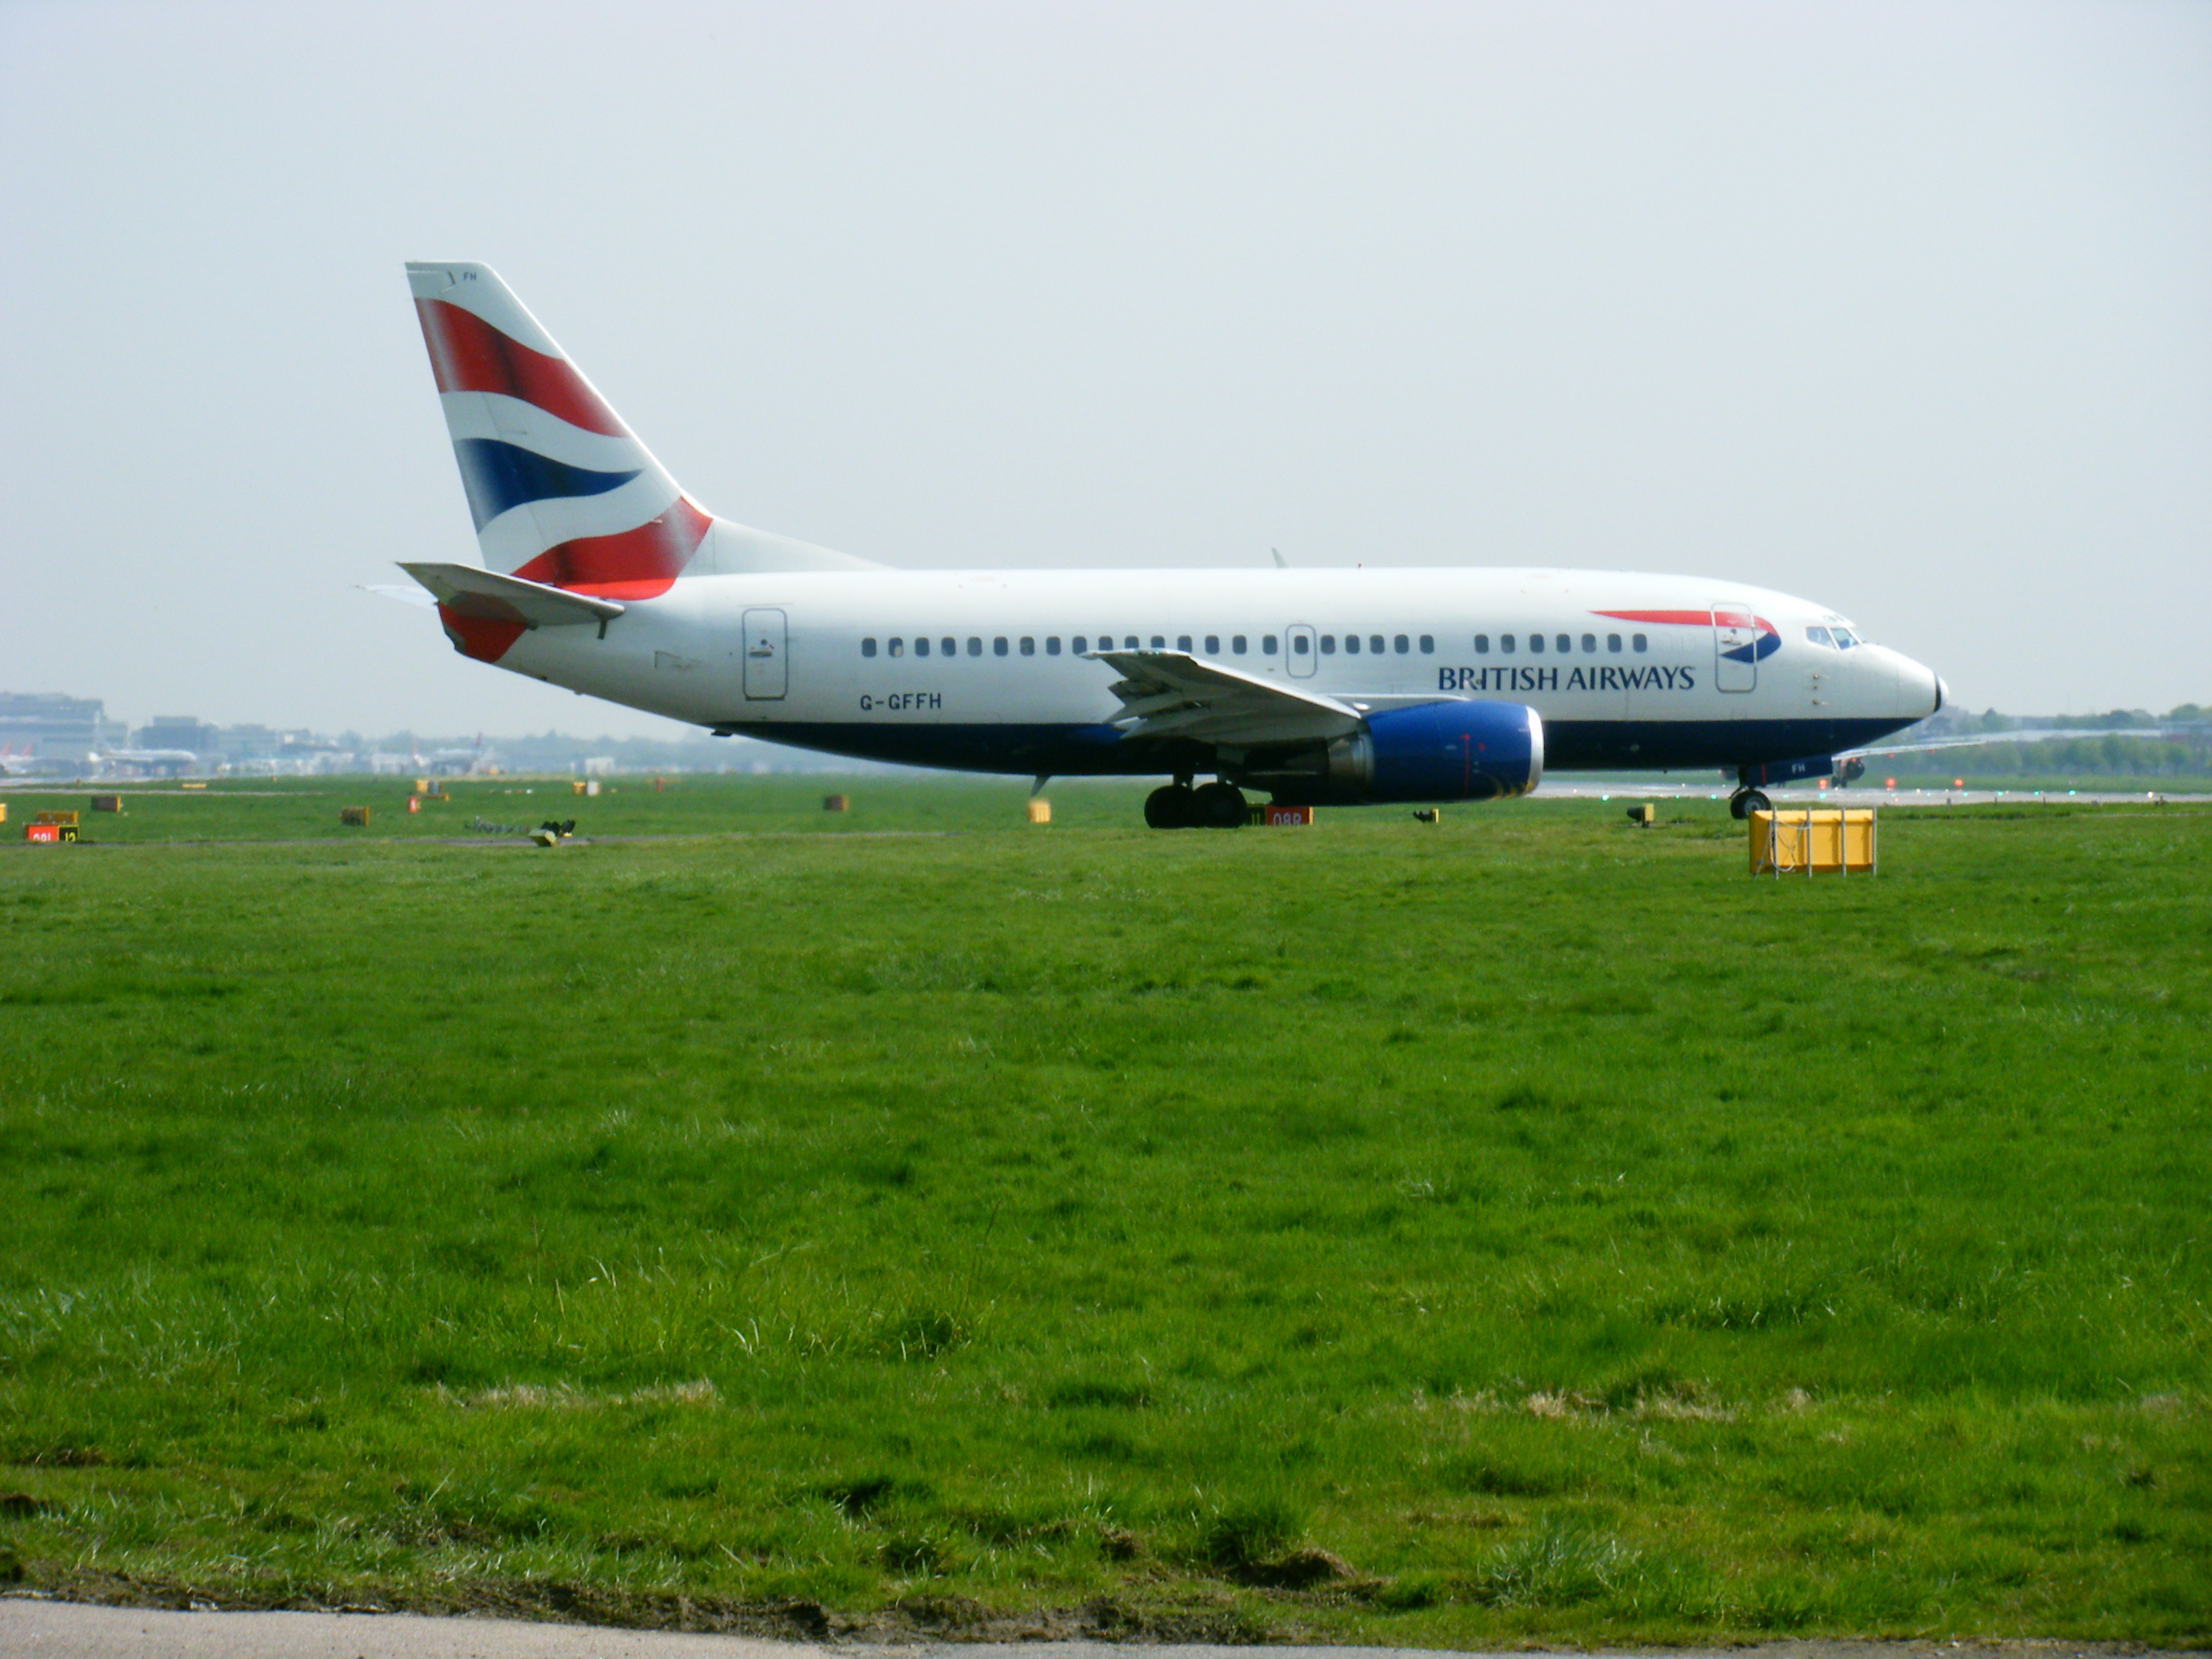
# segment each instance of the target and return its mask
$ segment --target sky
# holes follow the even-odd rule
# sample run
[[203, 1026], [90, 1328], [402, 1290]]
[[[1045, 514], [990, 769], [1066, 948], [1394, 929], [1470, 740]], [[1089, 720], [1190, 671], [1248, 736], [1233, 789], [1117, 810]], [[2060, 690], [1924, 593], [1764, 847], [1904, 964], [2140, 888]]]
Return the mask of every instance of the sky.
[[401, 559], [476, 562], [474, 540], [400, 265], [407, 258], [481, 260], [495, 267], [695, 499], [739, 520], [901, 567], [1267, 567], [1271, 546], [1294, 565], [1578, 566], [1698, 574], [1813, 598], [1947, 676], [1957, 702], [2027, 714], [2212, 701], [2212, 7], [2196, 1], [1412, 3], [561, 3], [453, 5], [0, 0], [0, 690], [94, 696], [133, 724], [161, 714], [322, 730], [674, 734], [680, 727], [461, 659], [428, 614], [367, 592]]

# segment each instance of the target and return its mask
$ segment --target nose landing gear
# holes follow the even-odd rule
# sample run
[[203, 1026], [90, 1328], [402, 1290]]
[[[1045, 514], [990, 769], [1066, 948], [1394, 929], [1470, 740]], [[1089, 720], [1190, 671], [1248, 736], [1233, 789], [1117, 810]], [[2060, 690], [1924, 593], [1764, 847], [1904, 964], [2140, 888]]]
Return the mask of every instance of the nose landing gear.
[[1744, 787], [1736, 791], [1730, 798], [1729, 807], [1732, 819], [1747, 820], [1753, 812], [1771, 812], [1771, 801], [1762, 791], [1756, 788]]

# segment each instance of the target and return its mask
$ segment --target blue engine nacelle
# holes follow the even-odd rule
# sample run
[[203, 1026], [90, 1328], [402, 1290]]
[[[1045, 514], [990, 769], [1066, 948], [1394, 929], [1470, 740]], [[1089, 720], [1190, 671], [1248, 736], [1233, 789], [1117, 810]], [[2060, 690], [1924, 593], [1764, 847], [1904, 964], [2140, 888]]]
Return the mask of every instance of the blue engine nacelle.
[[1540, 714], [1528, 706], [1504, 702], [1449, 700], [1382, 711], [1367, 716], [1361, 730], [1295, 759], [1249, 770], [1237, 781], [1269, 788], [1285, 804], [1484, 801], [1523, 795], [1538, 786], [1543, 769], [1543, 729]]

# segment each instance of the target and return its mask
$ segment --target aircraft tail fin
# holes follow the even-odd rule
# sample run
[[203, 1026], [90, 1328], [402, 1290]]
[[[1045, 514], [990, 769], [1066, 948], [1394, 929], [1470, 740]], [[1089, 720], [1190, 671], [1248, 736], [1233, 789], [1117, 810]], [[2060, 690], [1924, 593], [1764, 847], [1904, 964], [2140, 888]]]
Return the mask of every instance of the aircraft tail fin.
[[409, 263], [407, 274], [487, 570], [617, 602], [653, 599], [684, 574], [745, 569], [868, 568], [866, 562], [720, 522], [690, 499], [494, 271], [477, 263]]

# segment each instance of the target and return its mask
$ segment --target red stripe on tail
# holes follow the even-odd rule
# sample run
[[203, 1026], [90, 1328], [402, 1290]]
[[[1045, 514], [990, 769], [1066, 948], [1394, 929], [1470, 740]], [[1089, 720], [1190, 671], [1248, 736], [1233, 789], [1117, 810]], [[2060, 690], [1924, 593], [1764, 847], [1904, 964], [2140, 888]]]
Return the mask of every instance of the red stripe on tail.
[[468, 657], [489, 663], [495, 663], [526, 629], [520, 618], [505, 619], [494, 616], [471, 614], [441, 604], [438, 612], [447, 634], [458, 650]]
[[692, 557], [711, 526], [711, 518], [681, 496], [664, 514], [635, 529], [610, 535], [574, 539], [545, 550], [513, 572], [518, 577], [617, 601], [651, 599], [666, 591]]
[[519, 398], [583, 429], [610, 436], [629, 436], [622, 422], [566, 361], [542, 354], [514, 340], [472, 313], [442, 301], [419, 298], [415, 303], [441, 392], [465, 391], [502, 394]]

